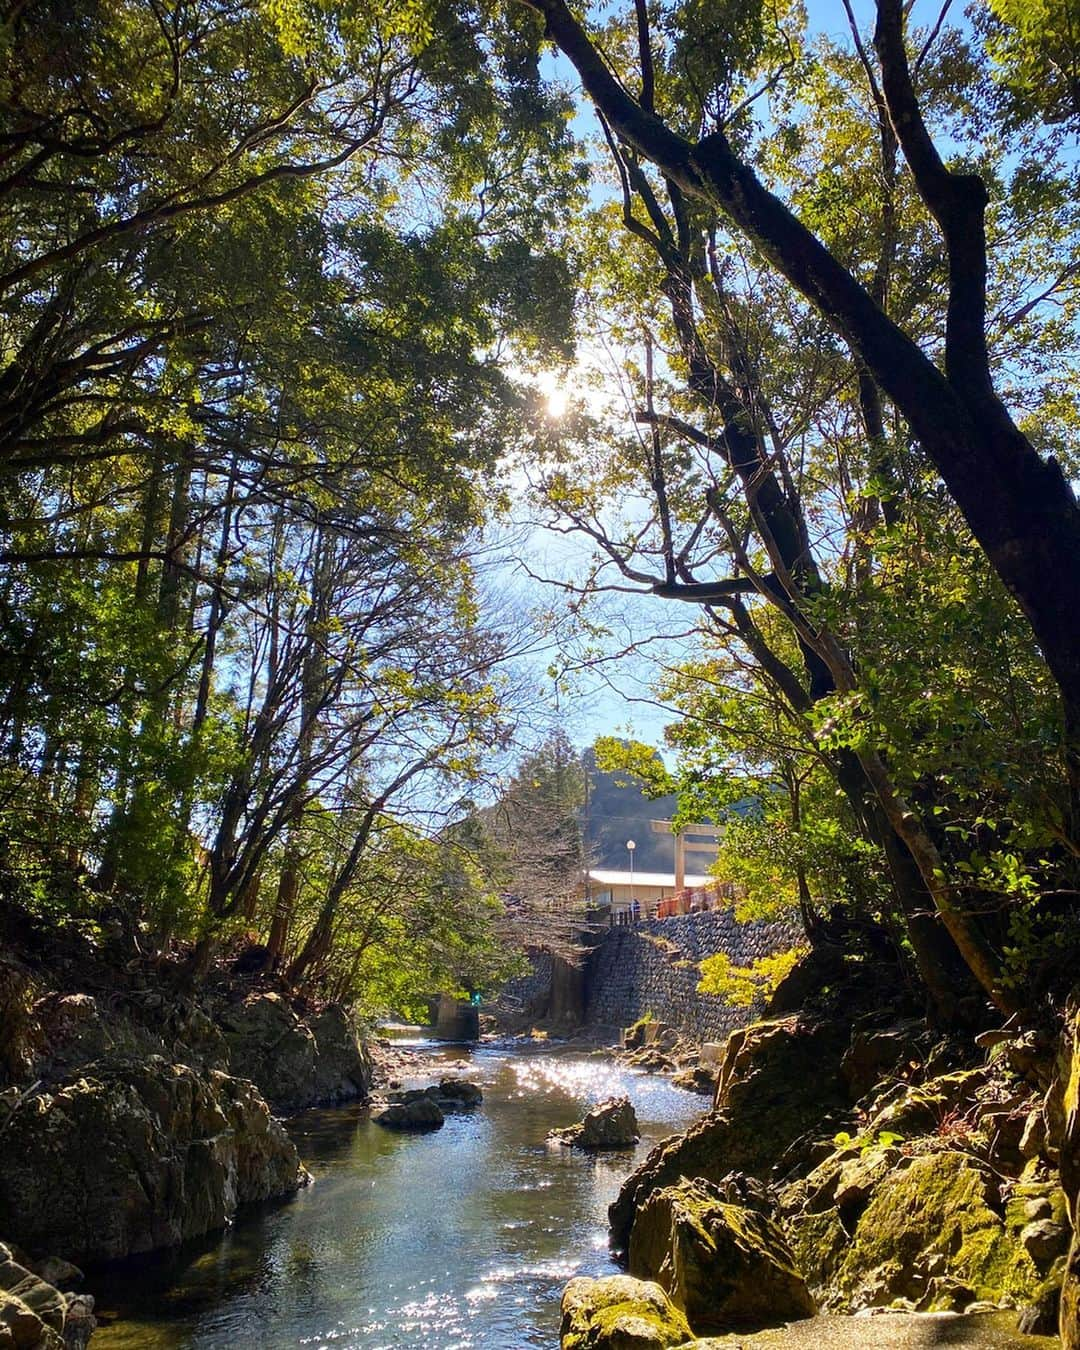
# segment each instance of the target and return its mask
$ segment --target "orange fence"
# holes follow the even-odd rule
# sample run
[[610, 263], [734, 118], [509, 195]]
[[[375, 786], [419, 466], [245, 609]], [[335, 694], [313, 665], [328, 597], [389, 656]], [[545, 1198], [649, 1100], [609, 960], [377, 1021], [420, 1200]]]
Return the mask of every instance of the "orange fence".
[[656, 910], [656, 917], [662, 919], [679, 915], [711, 911], [719, 908], [725, 899], [735, 898], [735, 886], [731, 883], [721, 883], [715, 886], [699, 890], [684, 889], [659, 901]]

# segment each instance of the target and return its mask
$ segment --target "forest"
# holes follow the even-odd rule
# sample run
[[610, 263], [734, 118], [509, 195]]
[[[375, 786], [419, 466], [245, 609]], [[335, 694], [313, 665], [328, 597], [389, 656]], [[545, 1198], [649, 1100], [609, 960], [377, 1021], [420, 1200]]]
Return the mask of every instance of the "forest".
[[483, 530], [502, 493], [503, 463], [530, 416], [530, 400], [510, 366], [567, 359], [573, 302], [568, 263], [549, 232], [579, 189], [582, 171], [566, 127], [566, 101], [538, 79], [534, 22], [401, 5], [365, 17], [338, 7], [135, 3], [19, 6], [5, 22], [3, 92], [3, 413], [0, 866], [4, 902], [41, 924], [150, 955], [190, 943], [189, 976], [201, 978], [221, 937], [244, 930], [262, 938], [267, 965], [344, 997], [425, 971], [459, 979], [468, 960], [491, 961], [492, 893], [463, 849], [439, 842], [485, 774], [485, 758], [504, 755], [517, 717], [507, 664], [527, 637], [514, 613], [497, 614], [485, 595]]
[[[535, 975], [537, 954], [576, 992], [596, 913], [582, 914], [597, 770], [675, 804], [675, 829], [695, 821], [721, 827], [716, 872], [740, 924], [779, 926], [784, 949], [738, 968], [723, 953], [679, 961], [703, 978], [697, 993], [759, 1012], [799, 971], [825, 971], [772, 1061], [774, 1032], [738, 1029], [715, 1085], [708, 1150], [693, 1127], [629, 1176], [609, 1209], [623, 1243], [684, 1146], [717, 1186], [752, 1155], [761, 1176], [797, 1137], [748, 1114], [739, 1075], [759, 1050], [788, 1090], [801, 1091], [804, 1056], [862, 1052], [887, 997], [902, 1024], [907, 1090], [936, 1074], [978, 1074], [979, 1099], [935, 1097], [941, 1109], [916, 1144], [888, 1127], [863, 1134], [853, 1091], [808, 1168], [838, 1149], [843, 1165], [884, 1149], [881, 1178], [831, 1209], [838, 1242], [858, 1228], [874, 1187], [943, 1165], [968, 1185], [973, 1156], [998, 1207], [984, 1222], [1012, 1244], [1007, 1288], [1000, 1270], [942, 1307], [1029, 1304], [1068, 1346], [1080, 1346], [1080, 15], [1075, 0], [15, 0], [0, 15], [0, 1232], [39, 1256], [115, 1259], [213, 1233], [231, 1223], [239, 1204], [290, 1195], [310, 1178], [277, 1115], [370, 1094], [375, 1070], [353, 1017], [419, 1016], [427, 995], [465, 1001]], [[171, 1172], [128, 1231], [115, 1199], [135, 1192], [79, 1161], [88, 1138], [123, 1155], [129, 1117], [145, 1122], [141, 1178], [191, 1145], [183, 1185]], [[588, 701], [633, 670], [637, 701], [664, 720], [659, 738], [596, 716]], [[74, 1181], [33, 1160], [62, 1116]], [[763, 1205], [751, 1163], [707, 1203]], [[822, 1277], [814, 1295], [851, 1311], [878, 1298]], [[203, 1123], [248, 1160], [210, 1174]], [[841, 1100], [800, 1101], [790, 1120], [825, 1131]], [[652, 1007], [629, 1030], [656, 1069]], [[978, 1111], [997, 1110], [994, 1138], [978, 1153]]]
[[[751, 796], [758, 809], [733, 818], [724, 851], [755, 904], [799, 913], [810, 938], [830, 913], [888, 933], [946, 1023], [988, 1000], [1005, 1012], [1046, 996], [1075, 942], [1080, 780], [1080, 514], [1075, 502], [1076, 52], [1066, 6], [995, 3], [918, 28], [894, 0], [811, 23], [801, 6], [679, 5], [584, 21], [558, 0], [526, 6], [395, 3], [363, 15], [332, 4], [103, 4], [19, 5], [6, 22], [3, 54], [2, 497], [0, 870], [5, 904], [43, 924], [121, 936], [145, 955], [185, 943], [196, 983], [230, 933], [256, 934], [268, 966], [350, 995], [406, 955], [403, 932], [431, 934], [421, 964], [450, 968], [454, 949], [490, 944], [500, 877], [478, 854], [470, 817], [510, 761], [529, 698], [513, 661], [541, 632], [576, 628], [555, 673], [612, 658], [606, 606], [632, 592], [641, 615], [676, 609], [692, 638], [658, 661], [656, 698], [671, 709], [669, 769], [632, 746], [613, 753], [711, 820]], [[560, 586], [546, 616], [497, 599], [504, 579], [486, 541], [523, 497], [534, 520], [581, 539], [593, 562]], [[561, 417], [546, 410], [535, 378], [553, 370], [572, 393]]]

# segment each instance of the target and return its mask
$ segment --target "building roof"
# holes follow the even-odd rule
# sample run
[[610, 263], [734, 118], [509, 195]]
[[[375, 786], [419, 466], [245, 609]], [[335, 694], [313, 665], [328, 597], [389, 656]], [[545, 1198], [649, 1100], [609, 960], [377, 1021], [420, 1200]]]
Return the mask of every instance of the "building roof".
[[[643, 872], [636, 869], [632, 874], [627, 870], [603, 869], [589, 869], [588, 874], [589, 880], [601, 886], [634, 886], [668, 888], [675, 889], [675, 873]], [[687, 889], [699, 889], [715, 883], [715, 878], [698, 874], [685, 873], [683, 886]]]

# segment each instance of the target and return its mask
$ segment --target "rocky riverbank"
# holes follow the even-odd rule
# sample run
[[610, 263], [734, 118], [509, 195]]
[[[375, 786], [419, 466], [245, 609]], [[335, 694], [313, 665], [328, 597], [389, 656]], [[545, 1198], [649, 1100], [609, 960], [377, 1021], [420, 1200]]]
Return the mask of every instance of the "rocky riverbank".
[[299, 1005], [265, 981], [226, 969], [197, 1000], [184, 994], [176, 970], [145, 967], [136, 961], [117, 971], [90, 958], [46, 966], [10, 954], [0, 961], [0, 1236], [7, 1245], [0, 1269], [0, 1348], [83, 1344], [92, 1326], [92, 1297], [49, 1285], [48, 1272], [66, 1271], [170, 1247], [228, 1226], [245, 1205], [288, 1197], [307, 1181], [307, 1173], [278, 1116], [369, 1095], [372, 1063], [346, 1013], [340, 1007]]
[[563, 1350], [621, 1346], [636, 1325], [649, 1346], [689, 1346], [702, 1338], [816, 1315], [886, 1309], [950, 1313], [1009, 1308], [1021, 1333], [1052, 1334], [1060, 1318], [1064, 1345], [1079, 1346], [1080, 1256], [1069, 1241], [1080, 1188], [1080, 1013], [1073, 1010], [1065, 1028], [1015, 1024], [976, 1037], [937, 1037], [910, 1008], [889, 972], [827, 951], [812, 958], [819, 972], [800, 970], [798, 1005], [784, 986], [764, 1019], [731, 1034], [723, 1051], [712, 1110], [686, 1132], [662, 1142], [626, 1180], [610, 1211], [611, 1237], [630, 1273], [616, 1281], [575, 1281], [567, 1288], [563, 1309]]

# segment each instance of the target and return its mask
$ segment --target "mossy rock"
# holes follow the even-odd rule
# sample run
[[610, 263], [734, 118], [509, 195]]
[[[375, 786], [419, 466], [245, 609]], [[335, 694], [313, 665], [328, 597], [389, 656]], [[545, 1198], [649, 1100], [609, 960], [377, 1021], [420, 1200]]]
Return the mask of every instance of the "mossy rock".
[[905, 1137], [935, 1132], [950, 1112], [975, 1104], [977, 1090], [986, 1084], [986, 1072], [981, 1069], [968, 1069], [938, 1076], [919, 1086], [907, 1089], [895, 1100], [889, 1101], [876, 1112], [869, 1124], [868, 1133], [875, 1135], [884, 1132], [895, 1133]]
[[821, 1308], [829, 1308], [838, 1301], [834, 1291], [836, 1278], [850, 1244], [850, 1237], [841, 1220], [840, 1212], [835, 1207], [816, 1213], [803, 1212], [795, 1215], [783, 1225], [798, 1269], [803, 1273], [812, 1296]]
[[294, 1193], [306, 1177], [293, 1144], [251, 1082], [151, 1058], [96, 1065], [93, 1072], [38, 1089], [23, 1098], [4, 1128], [4, 1165], [0, 1169], [0, 1233], [30, 1251], [46, 1251], [74, 1261], [109, 1260], [176, 1244], [228, 1226], [241, 1205]]
[[1064, 1192], [1053, 1184], [1021, 1184], [1013, 1189], [1005, 1208], [1005, 1226], [1010, 1238], [1024, 1249], [1040, 1273], [1045, 1276], [1055, 1264], [1062, 1261], [1068, 1250], [1071, 1232]]
[[892, 1145], [862, 1146], [857, 1142], [842, 1143], [804, 1178], [792, 1183], [781, 1192], [781, 1209], [787, 1213], [801, 1208], [812, 1214], [836, 1207], [849, 1218], [857, 1218], [873, 1190], [895, 1166], [901, 1155]]
[[578, 1277], [569, 1282], [562, 1296], [560, 1340], [561, 1350], [666, 1350], [684, 1345], [693, 1337], [684, 1315], [673, 1306], [663, 1289], [657, 1284], [620, 1275], [597, 1279]]
[[1036, 1289], [1018, 1317], [1018, 1330], [1026, 1335], [1054, 1336], [1059, 1328], [1062, 1289], [1066, 1268], [1066, 1261], [1063, 1256], [1055, 1262], [1046, 1277]]
[[631, 1232], [629, 1255], [631, 1274], [657, 1281], [698, 1332], [721, 1332], [740, 1328], [755, 1329], [815, 1315], [816, 1307], [782, 1231], [767, 1214], [728, 1201], [718, 1187], [698, 1179], [654, 1192], [638, 1214]]
[[764, 1178], [792, 1142], [809, 1133], [830, 1112], [847, 1107], [847, 1095], [838, 1073], [848, 1034], [847, 1027], [791, 1017], [753, 1024], [733, 1032], [726, 1044], [719, 1071], [718, 1108], [681, 1135], [662, 1141], [626, 1180], [609, 1212], [613, 1243], [625, 1251], [635, 1215], [652, 1192], [677, 1183], [682, 1177], [702, 1177], [717, 1182], [733, 1170]]
[[1080, 1238], [1074, 1234], [1064, 1272], [1060, 1295], [1060, 1313], [1059, 1328], [1063, 1350], [1080, 1350]]
[[974, 1301], [1017, 1303], [1028, 1299], [1040, 1283], [1040, 1275], [1021, 1245], [1012, 1239], [991, 1202], [995, 1201], [993, 1179], [979, 1163], [964, 1154], [948, 1151], [921, 1155], [881, 1182], [858, 1223], [850, 1249], [838, 1273], [838, 1289], [852, 1307], [887, 1305], [896, 1300], [906, 1300], [926, 1311], [960, 1310]]

